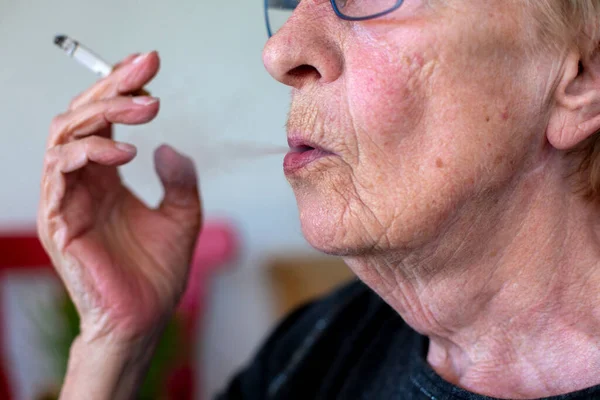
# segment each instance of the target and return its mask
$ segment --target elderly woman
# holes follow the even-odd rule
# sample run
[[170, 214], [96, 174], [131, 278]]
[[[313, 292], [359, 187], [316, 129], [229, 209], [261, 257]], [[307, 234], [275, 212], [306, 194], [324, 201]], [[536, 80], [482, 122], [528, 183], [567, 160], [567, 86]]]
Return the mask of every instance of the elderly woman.
[[[266, 46], [263, 59], [271, 76], [292, 88], [292, 104], [287, 130], [291, 150], [284, 160], [284, 171], [296, 195], [305, 238], [318, 250], [342, 256], [361, 280], [295, 312], [274, 333], [247, 368], [223, 391], [222, 398], [321, 399], [462, 399], [507, 398], [600, 399], [600, 345], [600, 52], [600, 0], [348, 0], [304, 0]], [[73, 345], [62, 399], [123, 399], [133, 397], [157, 340], [184, 287], [189, 259], [203, 217], [192, 162], [165, 145], [157, 150], [154, 162], [166, 194], [158, 209], [148, 209], [121, 182], [116, 168], [134, 159], [135, 147], [111, 140], [112, 124], [144, 124], [155, 117], [160, 107], [157, 98], [128, 96], [156, 75], [160, 60], [155, 52], [126, 59], [115, 72], [80, 95], [52, 124], [43, 177], [38, 230], [81, 315], [81, 334]]]

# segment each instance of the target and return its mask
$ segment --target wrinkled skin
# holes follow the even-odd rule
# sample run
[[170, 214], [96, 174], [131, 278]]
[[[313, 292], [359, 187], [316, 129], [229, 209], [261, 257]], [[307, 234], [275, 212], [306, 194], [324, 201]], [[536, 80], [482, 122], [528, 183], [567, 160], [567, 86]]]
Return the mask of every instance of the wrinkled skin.
[[334, 153], [286, 174], [298, 201], [303, 232], [311, 245], [325, 252], [343, 256], [357, 275], [387, 301], [416, 330], [430, 337], [428, 361], [444, 379], [474, 392], [505, 398], [534, 398], [569, 392], [600, 383], [594, 365], [599, 365], [600, 288], [597, 208], [574, 193], [571, 161], [564, 153], [600, 129], [600, 67], [597, 57], [587, 57], [574, 44], [552, 51], [538, 41], [536, 15], [521, 2], [465, 0], [447, 1], [408, 0], [396, 11], [379, 19], [354, 24], [335, 17], [328, 1], [305, 0], [264, 49], [264, 63], [272, 76], [293, 89], [288, 135]]
[[[376, 20], [352, 23], [337, 18], [326, 0], [303, 0], [286, 25], [268, 43], [263, 54], [266, 67], [273, 77], [293, 88], [288, 137], [304, 140], [333, 154], [286, 173], [298, 200], [303, 233], [314, 248], [343, 256], [352, 269], [413, 327], [430, 338], [427, 361], [444, 379], [476, 393], [505, 398], [536, 398], [569, 392], [600, 383], [595, 366], [600, 365], [600, 254], [597, 206], [575, 194], [570, 176], [571, 160], [564, 154], [600, 129], [600, 61], [572, 44], [552, 52], [536, 43], [535, 18], [523, 9], [525, 2], [493, 0], [406, 0], [397, 11]], [[165, 188], [165, 200], [158, 210], [149, 209], [122, 185], [115, 168], [132, 160], [136, 151], [118, 146], [111, 138], [112, 123], [138, 124], [148, 122], [158, 113], [158, 102], [148, 98], [131, 99], [123, 95], [143, 87], [158, 71], [158, 56], [153, 52], [134, 64], [130, 58], [108, 78], [85, 92], [52, 124], [44, 170], [38, 227], [42, 240], [82, 316], [82, 334], [73, 346], [62, 398], [131, 398], [138, 385], [158, 334], [185, 286], [188, 264], [202, 218], [192, 162], [165, 146], [157, 150], [156, 167]]]
[[[463, 208], [480, 201], [491, 207], [501, 194], [489, 192], [507, 184], [515, 175], [540, 159], [543, 144], [545, 123], [549, 115], [540, 108], [546, 96], [551, 69], [537, 70], [545, 60], [525, 57], [525, 44], [513, 39], [522, 30], [517, 7], [509, 4], [495, 7], [474, 6], [469, 2], [458, 2], [456, 8], [427, 7], [424, 1], [408, 1], [391, 16], [357, 25], [347, 24], [333, 16], [328, 2], [307, 1], [297, 12], [297, 19], [306, 14], [304, 21], [286, 26], [268, 44], [265, 52], [266, 66], [274, 76], [295, 88], [288, 127], [291, 132], [299, 132], [338, 155], [315, 164], [297, 174], [288, 177], [297, 195], [304, 232], [311, 244], [324, 251], [339, 254], [409, 250], [429, 241]], [[311, 64], [315, 69], [301, 74], [289, 74], [290, 65]], [[292, 49], [301, 48], [309, 42], [312, 48], [299, 54]], [[323, 24], [336, 32], [323, 33]], [[514, 20], [502, 16], [514, 12]]]
[[135, 147], [128, 145], [120, 148], [112, 138], [113, 123], [138, 124], [149, 122], [158, 114], [159, 100], [146, 97], [132, 98], [124, 95], [141, 87], [154, 77], [160, 67], [157, 53], [149, 53], [134, 63], [135, 55], [126, 59], [111, 76], [101, 81], [76, 98], [66, 112], [56, 117], [52, 124], [45, 161], [38, 224], [39, 233], [80, 314], [82, 335], [88, 342], [108, 340], [115, 343], [134, 341], [150, 332], [158, 331], [171, 314], [184, 289], [191, 257], [201, 224], [201, 212], [195, 172], [192, 162], [165, 145], [155, 153], [156, 170], [165, 188], [165, 198], [157, 210], [149, 209], [124, 185], [116, 168], [135, 158]]

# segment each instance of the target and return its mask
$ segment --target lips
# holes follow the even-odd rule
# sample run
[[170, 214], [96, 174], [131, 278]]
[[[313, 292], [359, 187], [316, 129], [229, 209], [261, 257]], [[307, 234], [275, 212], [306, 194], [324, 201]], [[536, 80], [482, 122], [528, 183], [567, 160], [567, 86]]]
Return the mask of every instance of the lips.
[[284, 159], [284, 171], [286, 175], [289, 175], [299, 171], [308, 165], [322, 158], [333, 155], [333, 153], [321, 147], [314, 143], [298, 137], [290, 137], [288, 140], [290, 150], [286, 155]]

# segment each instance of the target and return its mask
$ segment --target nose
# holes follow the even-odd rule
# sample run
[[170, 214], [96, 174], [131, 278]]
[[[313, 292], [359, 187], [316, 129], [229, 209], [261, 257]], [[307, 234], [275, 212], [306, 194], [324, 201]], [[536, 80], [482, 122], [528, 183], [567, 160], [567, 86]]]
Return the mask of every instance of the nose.
[[340, 28], [335, 26], [340, 24], [331, 7], [309, 7], [306, 1], [301, 4], [286, 23], [267, 43], [263, 51], [263, 62], [270, 75], [279, 81], [289, 86], [299, 89], [309, 83], [328, 83], [333, 82], [341, 76], [343, 71], [343, 57], [340, 45], [335, 41], [336, 34], [335, 30]]

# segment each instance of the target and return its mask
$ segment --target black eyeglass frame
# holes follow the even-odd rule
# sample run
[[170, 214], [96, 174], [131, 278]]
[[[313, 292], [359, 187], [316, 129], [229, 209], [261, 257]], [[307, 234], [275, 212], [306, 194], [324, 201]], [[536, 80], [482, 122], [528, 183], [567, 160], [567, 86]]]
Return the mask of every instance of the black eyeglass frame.
[[[354, 17], [348, 16], [342, 13], [339, 9], [337, 5], [335, 0], [330, 0], [331, 5], [336, 15], [340, 18], [344, 20], [351, 21], [362, 21], [377, 18], [383, 16], [392, 12], [399, 8], [403, 4], [404, 0], [396, 0], [396, 3], [390, 8], [380, 12], [370, 15], [358, 17]], [[268, 36], [272, 38], [272, 31], [270, 23], [268, 14], [269, 6], [269, 0], [264, 0], [264, 9], [265, 21], [267, 29]], [[295, 6], [291, 7], [288, 4], [286, 7], [286, 3], [289, 4], [289, 0], [279, 0], [282, 5], [282, 9], [292, 10], [295, 9]]]

